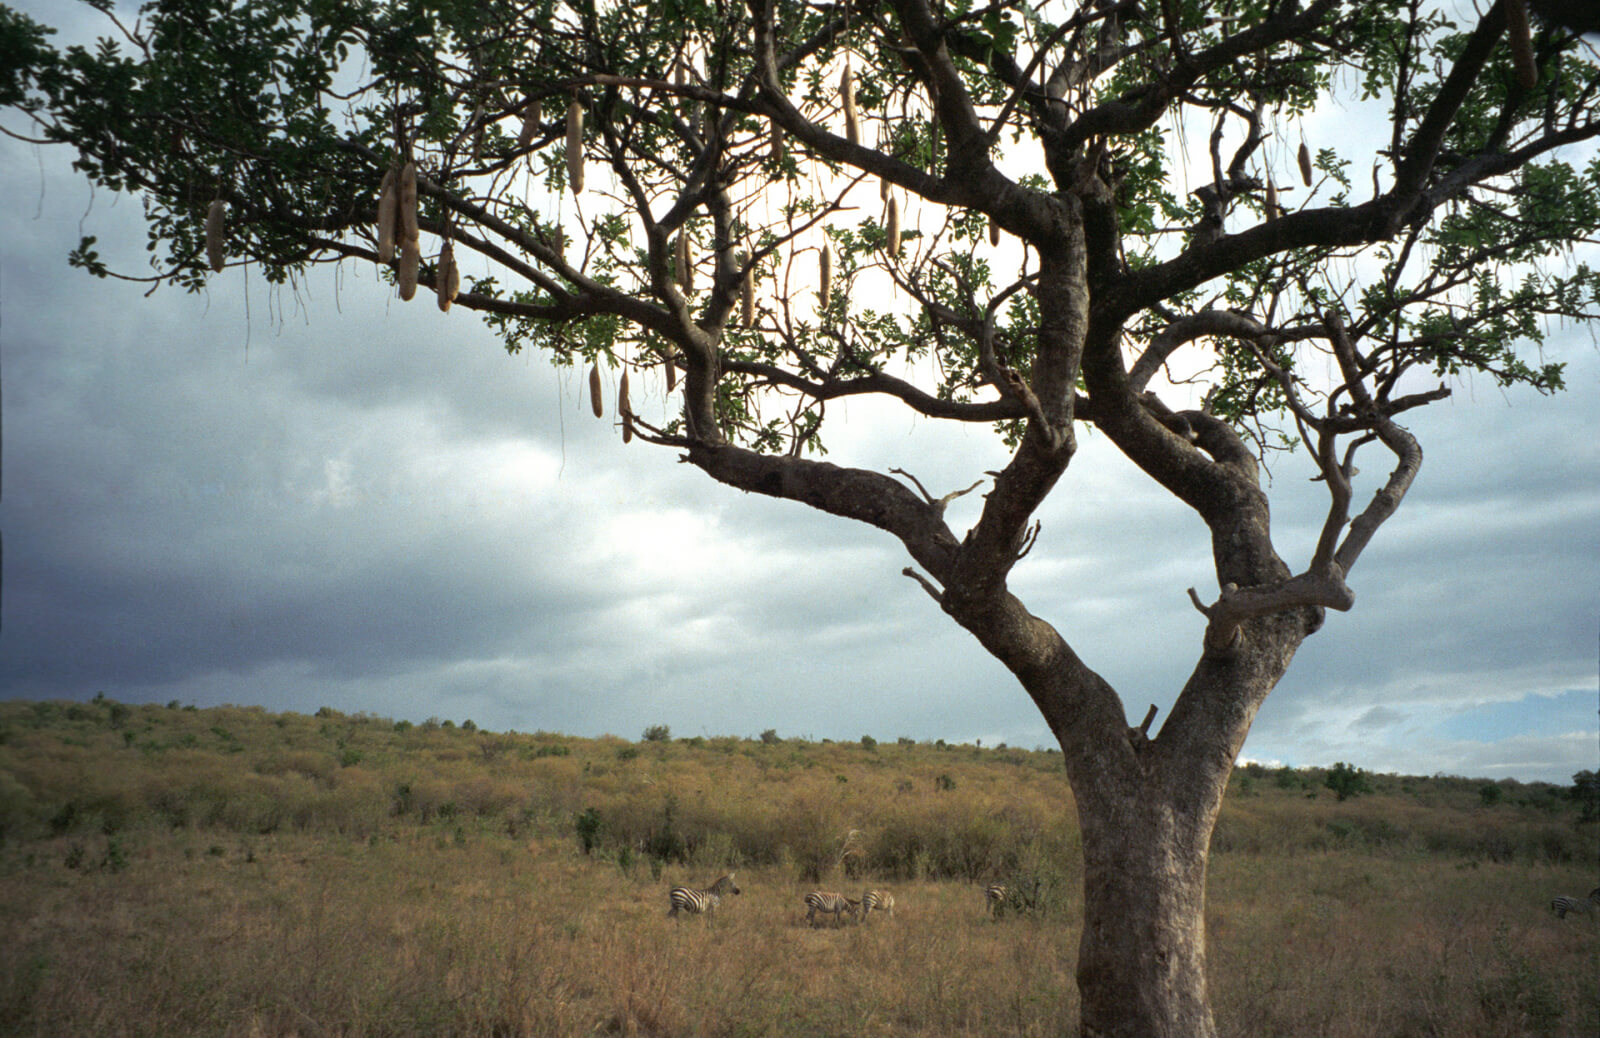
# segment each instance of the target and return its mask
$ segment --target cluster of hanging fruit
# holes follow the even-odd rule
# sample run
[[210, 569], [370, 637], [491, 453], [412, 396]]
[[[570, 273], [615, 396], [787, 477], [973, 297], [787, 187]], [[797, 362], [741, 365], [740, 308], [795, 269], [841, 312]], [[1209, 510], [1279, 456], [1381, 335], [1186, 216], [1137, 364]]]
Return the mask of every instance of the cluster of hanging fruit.
[[[380, 187], [377, 211], [377, 251], [379, 262], [386, 265], [395, 262], [400, 299], [407, 301], [415, 297], [421, 260], [418, 220], [417, 170], [414, 162], [407, 162], [386, 172]], [[435, 283], [437, 302], [441, 311], [448, 311], [459, 292], [460, 276], [454, 258], [452, 240], [446, 235], [435, 267]]]

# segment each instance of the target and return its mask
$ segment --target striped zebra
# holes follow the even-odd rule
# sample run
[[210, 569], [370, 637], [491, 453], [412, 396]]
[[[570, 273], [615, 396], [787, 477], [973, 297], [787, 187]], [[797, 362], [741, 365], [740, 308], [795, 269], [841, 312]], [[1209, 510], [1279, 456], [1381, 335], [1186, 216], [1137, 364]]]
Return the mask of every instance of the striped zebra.
[[1580, 898], [1565, 896], [1558, 896], [1551, 901], [1551, 907], [1558, 917], [1564, 919], [1568, 913], [1590, 913], [1600, 906], [1600, 888], [1596, 888], [1585, 898]]
[[814, 926], [817, 913], [832, 914], [837, 925], [842, 925], [842, 913], [848, 913], [853, 917], [857, 915], [861, 905], [859, 900], [848, 898], [838, 893], [814, 891], [805, 895], [804, 902], [808, 907], [807, 922]]
[[721, 877], [707, 888], [699, 889], [684, 887], [674, 887], [669, 893], [670, 907], [668, 917], [677, 917], [680, 910], [693, 914], [712, 913], [720, 903], [723, 894], [740, 894], [742, 890], [735, 884], [733, 872]]
[[894, 899], [892, 893], [886, 890], [871, 889], [864, 892], [860, 902], [860, 915], [863, 920], [874, 910], [886, 913], [892, 918], [894, 907]]
[[1007, 897], [1007, 888], [1004, 884], [995, 883], [986, 887], [985, 892], [986, 906], [992, 915], [998, 915]]

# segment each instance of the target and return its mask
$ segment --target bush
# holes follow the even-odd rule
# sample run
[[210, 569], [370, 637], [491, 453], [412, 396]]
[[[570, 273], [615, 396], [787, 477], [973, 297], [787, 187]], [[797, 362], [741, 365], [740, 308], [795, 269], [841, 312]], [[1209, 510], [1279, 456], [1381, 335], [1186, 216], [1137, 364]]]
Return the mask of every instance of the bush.
[[666, 742], [670, 740], [670, 728], [665, 724], [647, 726], [643, 733], [643, 741], [650, 742]]
[[760, 733], [760, 740], [763, 744], [770, 745], [778, 744], [782, 742], [775, 729], [769, 728]]
[[1600, 772], [1585, 770], [1575, 774], [1573, 778], [1573, 785], [1568, 792], [1568, 796], [1581, 805], [1580, 822], [1591, 822], [1600, 820]]
[[1341, 801], [1356, 796], [1373, 791], [1365, 771], [1343, 762], [1337, 762], [1326, 776], [1324, 784], [1329, 789], [1335, 792], [1337, 800]]
[[[597, 845], [599, 834], [602, 828], [602, 821], [597, 809], [593, 807], [588, 807], [577, 818], [575, 822], [575, 828], [584, 854], [589, 855]], [[626, 846], [623, 851], [628, 852]]]

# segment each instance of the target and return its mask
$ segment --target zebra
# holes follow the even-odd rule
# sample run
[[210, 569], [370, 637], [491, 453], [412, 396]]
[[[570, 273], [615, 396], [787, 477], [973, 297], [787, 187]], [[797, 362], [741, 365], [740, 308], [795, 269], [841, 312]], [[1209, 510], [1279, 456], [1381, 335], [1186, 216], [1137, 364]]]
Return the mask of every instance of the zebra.
[[730, 893], [736, 895], [741, 893], [740, 888], [735, 884], [733, 872], [721, 877], [707, 888], [699, 889], [684, 887], [674, 887], [669, 893], [670, 906], [668, 917], [677, 917], [680, 910], [693, 914], [711, 913], [720, 905], [722, 895]]
[[874, 910], [884, 912], [893, 917], [894, 899], [892, 893], [886, 890], [871, 889], [864, 892], [860, 901], [860, 915], [863, 920]]
[[834, 892], [813, 891], [805, 896], [804, 901], [808, 907], [807, 918], [808, 924], [815, 925], [816, 913], [833, 914], [837, 925], [842, 924], [842, 913], [848, 913], [853, 917], [857, 915], [862, 902]]
[[1558, 917], [1564, 919], [1568, 913], [1588, 913], [1600, 906], [1600, 888], [1596, 888], [1584, 899], [1566, 896], [1558, 896], [1551, 901], [1551, 907]]
[[995, 883], [986, 887], [985, 892], [986, 905], [992, 915], [998, 915], [1007, 897], [1008, 889], [1004, 884]]

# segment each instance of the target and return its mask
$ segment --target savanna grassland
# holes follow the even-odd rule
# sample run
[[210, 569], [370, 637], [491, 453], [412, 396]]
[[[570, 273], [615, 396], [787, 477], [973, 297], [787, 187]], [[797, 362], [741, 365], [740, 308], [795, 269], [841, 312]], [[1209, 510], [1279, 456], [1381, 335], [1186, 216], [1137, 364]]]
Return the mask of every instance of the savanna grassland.
[[[132, 706], [101, 699], [91, 703], [0, 702], [0, 1033], [11, 1035], [874, 1035], [1047, 1035], [1076, 1028], [1073, 970], [1081, 911], [1071, 794], [1053, 752], [910, 742], [813, 743], [776, 737], [673, 740], [658, 726], [639, 741], [477, 731], [470, 722], [415, 725], [322, 710], [315, 717], [253, 709]], [[1557, 920], [1547, 906], [1553, 894], [1584, 894], [1600, 881], [1600, 824], [1580, 821], [1583, 806], [1559, 786], [1368, 775], [1371, 793], [1338, 801], [1319, 771], [1249, 767], [1238, 772], [1214, 840], [1208, 913], [1212, 996], [1221, 1033], [1240, 1036], [1594, 1035], [1600, 1032], [1600, 922], [1594, 914]], [[894, 891], [895, 916], [808, 927], [801, 898], [818, 887], [858, 895], [869, 884]], [[706, 883], [733, 868], [742, 891], [711, 917], [666, 918], [669, 886]], [[1024, 897], [998, 919], [986, 914], [982, 886], [1003, 879]]]

